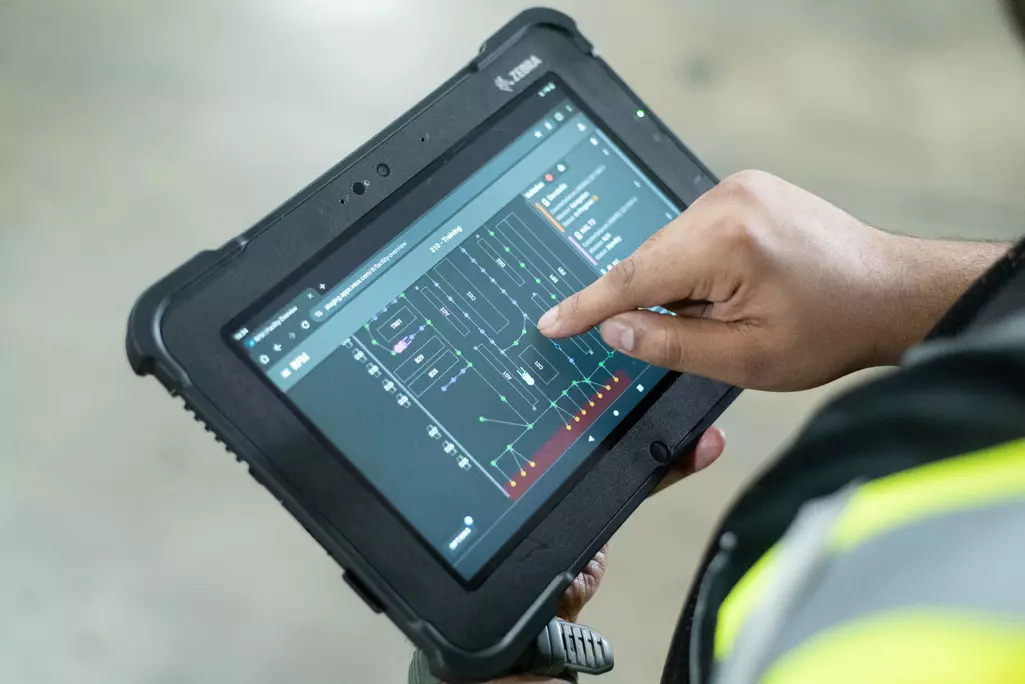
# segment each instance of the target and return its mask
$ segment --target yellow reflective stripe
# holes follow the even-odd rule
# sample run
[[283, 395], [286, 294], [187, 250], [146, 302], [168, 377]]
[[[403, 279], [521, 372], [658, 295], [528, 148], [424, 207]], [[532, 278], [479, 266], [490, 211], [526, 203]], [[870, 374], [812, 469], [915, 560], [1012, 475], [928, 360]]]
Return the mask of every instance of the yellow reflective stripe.
[[846, 550], [871, 537], [895, 527], [938, 514], [996, 502], [1025, 494], [1025, 440], [1018, 440], [967, 455], [922, 466], [867, 483], [858, 489], [838, 521], [830, 540], [831, 547], [838, 550]]
[[777, 554], [777, 548], [775, 544], [747, 571], [730, 592], [719, 608], [714, 643], [714, 654], [716, 659], [721, 659], [730, 653], [744, 621], [753, 609], [757, 600], [767, 588], [771, 577], [770, 568]]
[[[1025, 494], [1025, 440], [1018, 440], [970, 454], [918, 467], [867, 483], [857, 490], [838, 521], [830, 540], [831, 549], [845, 552], [861, 542], [901, 524], [905, 524], [937, 514], [995, 502]], [[714, 646], [715, 659], [722, 659], [729, 654], [743, 623], [770, 582], [772, 560], [776, 555], [775, 545], [753, 565], [726, 597], [718, 612]]]
[[973, 682], [989, 684], [1025, 683], [1025, 625], [1016, 625], [986, 617], [926, 611], [915, 611], [883, 615], [859, 620], [826, 632], [790, 652], [770, 667], [761, 680], [761, 684], [962, 684]]

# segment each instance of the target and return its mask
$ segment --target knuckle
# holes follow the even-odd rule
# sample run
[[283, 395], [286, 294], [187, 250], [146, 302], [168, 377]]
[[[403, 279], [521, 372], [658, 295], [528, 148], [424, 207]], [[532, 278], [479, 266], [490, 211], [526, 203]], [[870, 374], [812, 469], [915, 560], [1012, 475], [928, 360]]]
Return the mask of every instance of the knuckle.
[[749, 170], [735, 173], [723, 181], [721, 201], [715, 220], [710, 222], [707, 228], [714, 233], [716, 243], [729, 252], [748, 252], [756, 249], [765, 236], [761, 234], [765, 226], [773, 224], [772, 211], [771, 189], [767, 189], [773, 178], [770, 174], [760, 171]]
[[765, 185], [771, 177], [771, 175], [763, 171], [751, 169], [746, 169], [732, 174], [721, 182], [724, 187], [737, 193], [746, 194], [752, 194]]
[[680, 337], [669, 331], [665, 331], [659, 336], [656, 352], [663, 366], [671, 368], [679, 368], [683, 366], [683, 346]]
[[747, 253], [755, 250], [759, 242], [758, 230], [754, 222], [738, 217], [737, 220], [732, 221], [720, 227], [721, 236], [725, 241], [730, 251], [743, 253]]
[[584, 293], [580, 292], [572, 295], [560, 303], [559, 306], [561, 312], [568, 317], [575, 318], [581, 313], [582, 305], [581, 301], [583, 298]]
[[636, 264], [633, 258], [627, 258], [616, 265], [606, 275], [608, 282], [612, 289], [618, 292], [629, 292], [633, 287], [636, 276]]
[[764, 202], [764, 198], [768, 196], [775, 178], [766, 172], [755, 170], [745, 170], [730, 175], [719, 184], [723, 194], [722, 199], [731, 204], [745, 206], [761, 206]]

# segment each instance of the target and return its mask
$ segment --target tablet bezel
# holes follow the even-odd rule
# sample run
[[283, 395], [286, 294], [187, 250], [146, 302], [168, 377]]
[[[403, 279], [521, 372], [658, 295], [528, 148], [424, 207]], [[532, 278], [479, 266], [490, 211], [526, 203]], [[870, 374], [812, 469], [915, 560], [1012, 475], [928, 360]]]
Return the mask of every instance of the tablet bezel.
[[[685, 207], [716, 182], [713, 177], [593, 52], [569, 18], [548, 10], [530, 10], [491, 37], [475, 60], [412, 110], [243, 235], [216, 251], [203, 253], [148, 291], [134, 309], [127, 343], [135, 371], [154, 374], [208, 425], [346, 570], [346, 579], [372, 607], [384, 610], [428, 656], [436, 672], [457, 680], [486, 677], [502, 672], [550, 617], [559, 595], [598, 548], [650, 491], [666, 468], [666, 457], [681, 453], [737, 394], [734, 388], [694, 376], [667, 377], [662, 396], [650, 395], [644, 414], [612, 446], [550, 509], [479, 582], [469, 587], [414, 534], [411, 529], [302, 422], [220, 336], [223, 327], [312, 258], [475, 129], [550, 72], [562, 80], [609, 134]], [[392, 168], [389, 176], [375, 181], [359, 198], [339, 203], [356, 181], [369, 177], [382, 160]], [[525, 75], [519, 65], [539, 60], [543, 67]], [[501, 76], [512, 91], [495, 86]]]

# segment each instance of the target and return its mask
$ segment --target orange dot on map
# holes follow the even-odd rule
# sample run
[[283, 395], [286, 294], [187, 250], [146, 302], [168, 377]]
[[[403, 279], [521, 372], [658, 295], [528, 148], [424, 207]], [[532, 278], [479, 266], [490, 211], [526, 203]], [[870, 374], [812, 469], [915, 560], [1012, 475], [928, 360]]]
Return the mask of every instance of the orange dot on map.
[[526, 476], [526, 471], [522, 470], [520, 471], [522, 476]]
[[517, 486], [517, 483], [514, 481], [510, 481], [510, 486], [515, 487]]
[[580, 420], [579, 416], [574, 416], [574, 418], [575, 422], [579, 422]]
[[611, 386], [610, 385], [606, 385], [605, 388], [607, 390], [611, 390]]
[[614, 376], [613, 378], [614, 382], [618, 383], [620, 381], [619, 378]]
[[531, 467], [535, 467], [536, 465], [537, 464], [533, 461], [530, 461], [529, 463]]

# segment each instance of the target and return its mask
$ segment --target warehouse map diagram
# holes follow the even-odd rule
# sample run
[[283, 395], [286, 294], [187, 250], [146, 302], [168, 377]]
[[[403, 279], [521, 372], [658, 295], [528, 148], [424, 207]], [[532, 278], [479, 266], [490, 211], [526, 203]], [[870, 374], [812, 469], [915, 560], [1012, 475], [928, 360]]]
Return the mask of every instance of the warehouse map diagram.
[[543, 234], [553, 229], [520, 199], [473, 234], [343, 343], [355, 361], [380, 380], [381, 391], [392, 394], [398, 405], [425, 413], [425, 433], [459, 469], [481, 468], [506, 497], [516, 501], [567, 448], [579, 439], [594, 441], [586, 430], [631, 382], [617, 362], [617, 353], [605, 346], [595, 330], [561, 341], [548, 340], [539, 334], [535, 322], [549, 307], [592, 282], [598, 275], [563, 243]]

